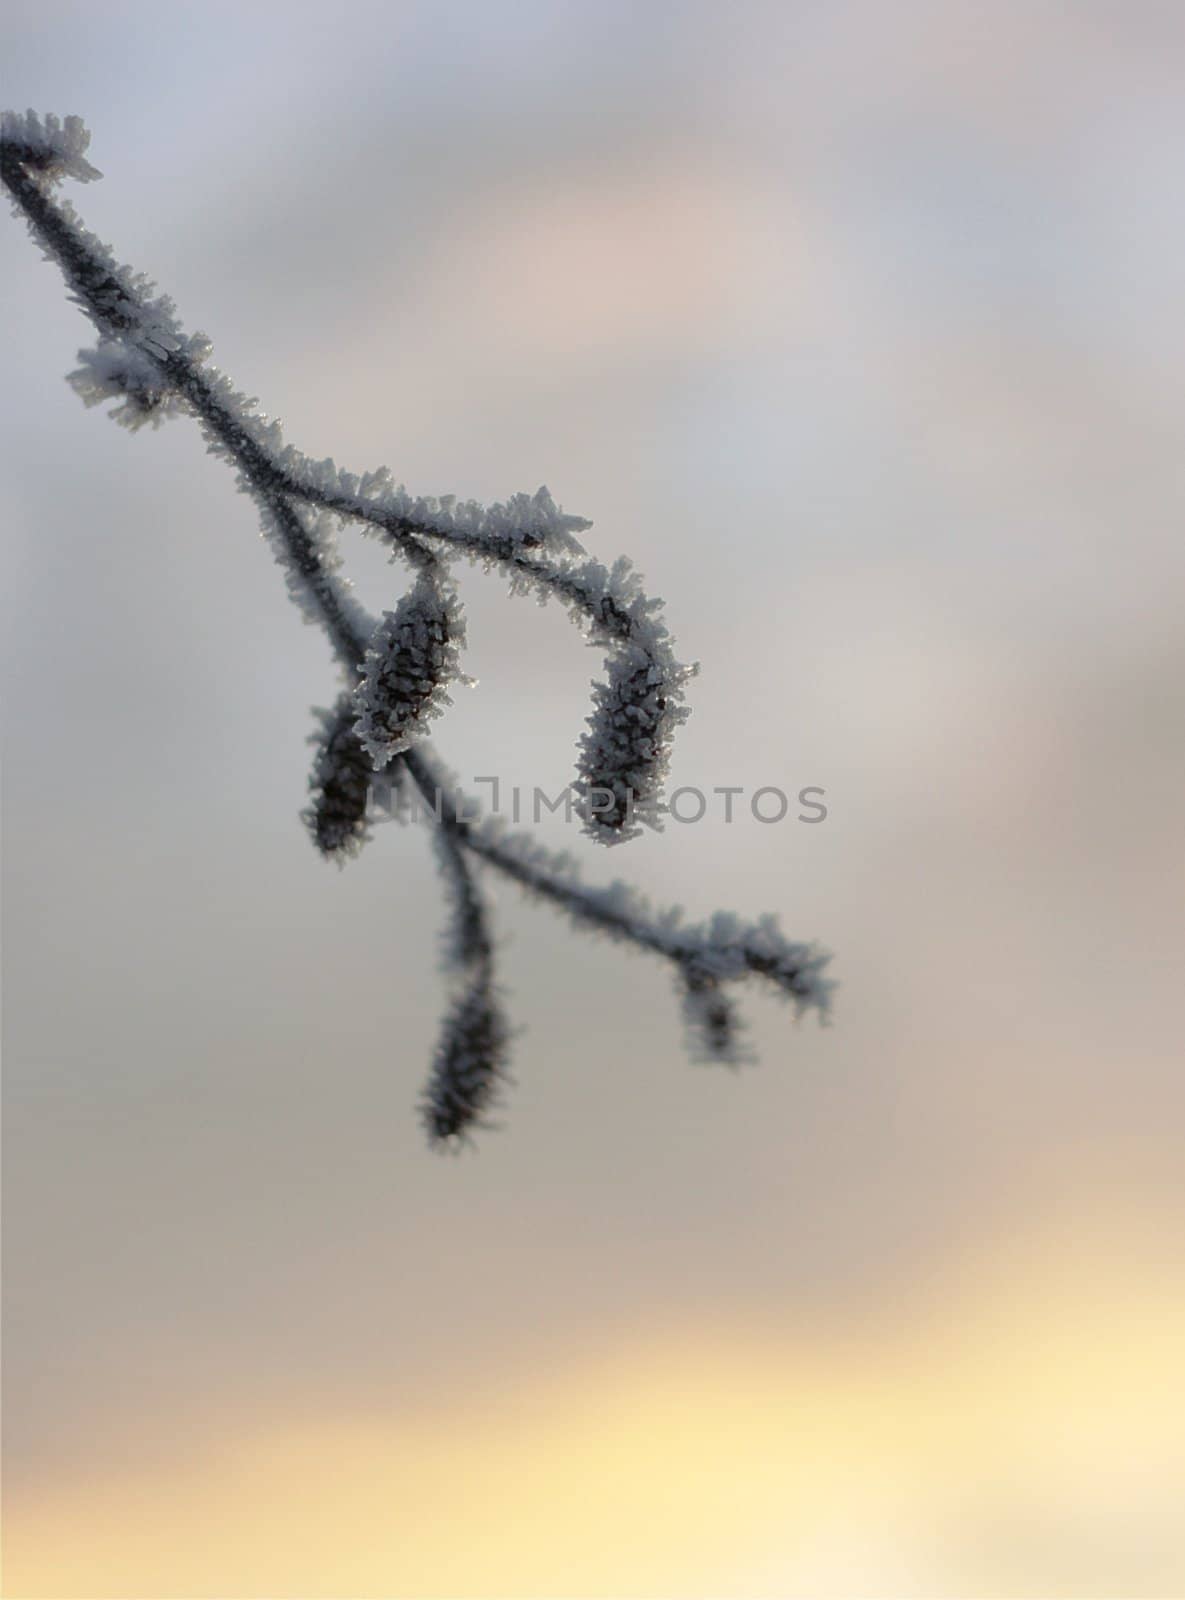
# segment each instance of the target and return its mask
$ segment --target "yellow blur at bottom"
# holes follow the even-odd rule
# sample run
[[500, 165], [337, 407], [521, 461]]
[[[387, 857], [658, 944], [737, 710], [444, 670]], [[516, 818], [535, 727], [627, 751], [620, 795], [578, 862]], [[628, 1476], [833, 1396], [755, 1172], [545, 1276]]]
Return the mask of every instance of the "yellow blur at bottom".
[[79, 1600], [106, 1597], [401, 1597], [939, 1595], [1185, 1595], [1185, 1543], [1178, 1500], [1185, 1477], [1185, 1275], [1082, 1228], [952, 1264], [891, 1309], [811, 1332], [791, 1318], [659, 1328], [615, 1342], [613, 1357], [561, 1352], [546, 1379], [494, 1373], [452, 1403], [446, 1390], [399, 1416], [345, 1421], [309, 1408], [298, 1420], [251, 1423], [211, 1439], [202, 1456], [171, 1459], [165, 1438], [152, 1470], [9, 1492], [5, 1595]]

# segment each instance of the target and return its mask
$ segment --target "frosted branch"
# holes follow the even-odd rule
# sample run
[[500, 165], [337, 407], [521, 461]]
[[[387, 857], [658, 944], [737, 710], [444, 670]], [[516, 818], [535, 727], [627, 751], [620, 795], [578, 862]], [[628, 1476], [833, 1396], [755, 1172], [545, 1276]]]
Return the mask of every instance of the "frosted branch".
[[[508, 575], [512, 592], [559, 598], [606, 661], [580, 751], [575, 789], [587, 833], [599, 843], [619, 843], [658, 821], [673, 732], [686, 717], [685, 686], [695, 669], [679, 663], [660, 611], [624, 558], [608, 568], [585, 554], [576, 537], [591, 524], [561, 511], [545, 488], [486, 507], [451, 497], [413, 498], [385, 469], [359, 476], [305, 456], [284, 441], [280, 427], [211, 363], [208, 338], [183, 331], [171, 300], [112, 254], [53, 191], [64, 177], [86, 182], [100, 176], [85, 158], [90, 136], [78, 117], [0, 114], [0, 179], [44, 254], [61, 269], [71, 297], [97, 328], [98, 343], [80, 354], [70, 381], [87, 406], [112, 401], [114, 420], [133, 429], [187, 413], [198, 422], [211, 453], [226, 461], [254, 505], [301, 615], [326, 631], [345, 684], [333, 709], [321, 712], [305, 823], [319, 852], [340, 865], [357, 855], [368, 838], [376, 780], [401, 800], [408, 778], [432, 811], [450, 915], [445, 961], [457, 984], [421, 1105], [432, 1142], [451, 1144], [482, 1123], [505, 1081], [509, 1035], [494, 981], [494, 946], [474, 866], [486, 866], [567, 915], [576, 927], [649, 951], [671, 963], [697, 1054], [734, 1065], [745, 1057], [726, 985], [760, 979], [802, 1011], [826, 1015], [832, 986], [822, 974], [828, 958], [813, 946], [786, 941], [772, 916], [747, 925], [724, 913], [690, 926], [677, 909], [659, 912], [625, 883], [586, 887], [575, 864], [486, 819], [458, 793], [425, 738], [426, 726], [448, 705], [448, 685], [458, 678], [464, 620], [446, 567], [461, 556]], [[341, 570], [337, 539], [343, 522], [354, 522], [385, 539], [416, 574], [410, 591], [376, 623], [357, 602]]]

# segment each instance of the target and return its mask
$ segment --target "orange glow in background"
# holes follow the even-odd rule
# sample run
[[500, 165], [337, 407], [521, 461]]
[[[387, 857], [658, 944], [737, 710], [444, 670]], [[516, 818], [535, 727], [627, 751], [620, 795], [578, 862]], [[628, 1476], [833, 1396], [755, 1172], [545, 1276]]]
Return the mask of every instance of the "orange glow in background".
[[1185, 1580], [1179, 1532], [1179, 1486], [1185, 1473], [1185, 1274], [1151, 1245], [1133, 1255], [1138, 1228], [1082, 1213], [1015, 1232], [940, 1268], [919, 1292], [839, 1328], [707, 1319], [698, 1327], [649, 1325], [594, 1351], [573, 1334], [547, 1373], [488, 1369], [452, 1394], [449, 1373], [409, 1405], [344, 1416], [307, 1396], [284, 1417], [244, 1417], [240, 1427], [192, 1427], [189, 1448], [149, 1426], [151, 1463], [134, 1470], [111, 1468], [9, 1496], [8, 1593], [35, 1596], [153, 1597], [226, 1594], [228, 1572], [240, 1596], [856, 1595], [1173, 1593]]

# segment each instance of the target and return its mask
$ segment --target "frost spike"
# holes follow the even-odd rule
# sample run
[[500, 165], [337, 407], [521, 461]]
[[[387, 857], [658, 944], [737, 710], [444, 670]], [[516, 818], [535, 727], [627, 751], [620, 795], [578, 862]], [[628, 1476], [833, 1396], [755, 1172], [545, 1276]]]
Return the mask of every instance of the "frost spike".
[[63, 121], [51, 113], [42, 118], [30, 108], [24, 115], [10, 111], [0, 112], [0, 141], [14, 151], [18, 160], [35, 170], [42, 181], [54, 184], [65, 176], [81, 182], [94, 181], [103, 175], [83, 158], [90, 141], [90, 134], [79, 116], [67, 116]]

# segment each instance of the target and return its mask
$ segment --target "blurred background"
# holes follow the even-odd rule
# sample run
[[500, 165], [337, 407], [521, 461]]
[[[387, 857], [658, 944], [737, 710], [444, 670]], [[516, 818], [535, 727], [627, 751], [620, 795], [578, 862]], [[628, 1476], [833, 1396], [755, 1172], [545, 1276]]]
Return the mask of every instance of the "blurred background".
[[[83, 408], [63, 380], [91, 333], [15, 220], [0, 226], [0, 504], [4, 549], [4, 1109], [6, 1594], [25, 1597], [1066, 1596], [1185, 1594], [1185, 1266], [1182, 1161], [1185, 386], [1185, 12], [1170, 3], [549, 3], [88, 5], [8, 0], [0, 104], [83, 115], [104, 182], [68, 191], [90, 227], [159, 283], [298, 447], [361, 471], [385, 463], [414, 491], [493, 499], [546, 482], [567, 509], [593, 518], [592, 552], [634, 557], [700, 675], [675, 755], [674, 784], [825, 789], [825, 824], [706, 818], [606, 855], [555, 818], [543, 835], [689, 913], [777, 911], [786, 932], [835, 951], [835, 1026], [802, 1025], [760, 992], [744, 1000], [762, 1064], [736, 1075], [687, 1063], [670, 974], [648, 958], [596, 943], [494, 883], [504, 980], [520, 1034], [502, 1128], [455, 1161], [428, 1152], [414, 1109], [441, 1017], [440, 898], [425, 830], [388, 825], [342, 874], [318, 859], [301, 827], [314, 706], [336, 693], [326, 644], [292, 609], [248, 502], [187, 421], [134, 437]], [[506, 598], [499, 578], [465, 571], [472, 675], [437, 741], [456, 771], [556, 791], [568, 780], [597, 662], [560, 611]], [[353, 536], [347, 552], [368, 603], [393, 605], [406, 577]]]

